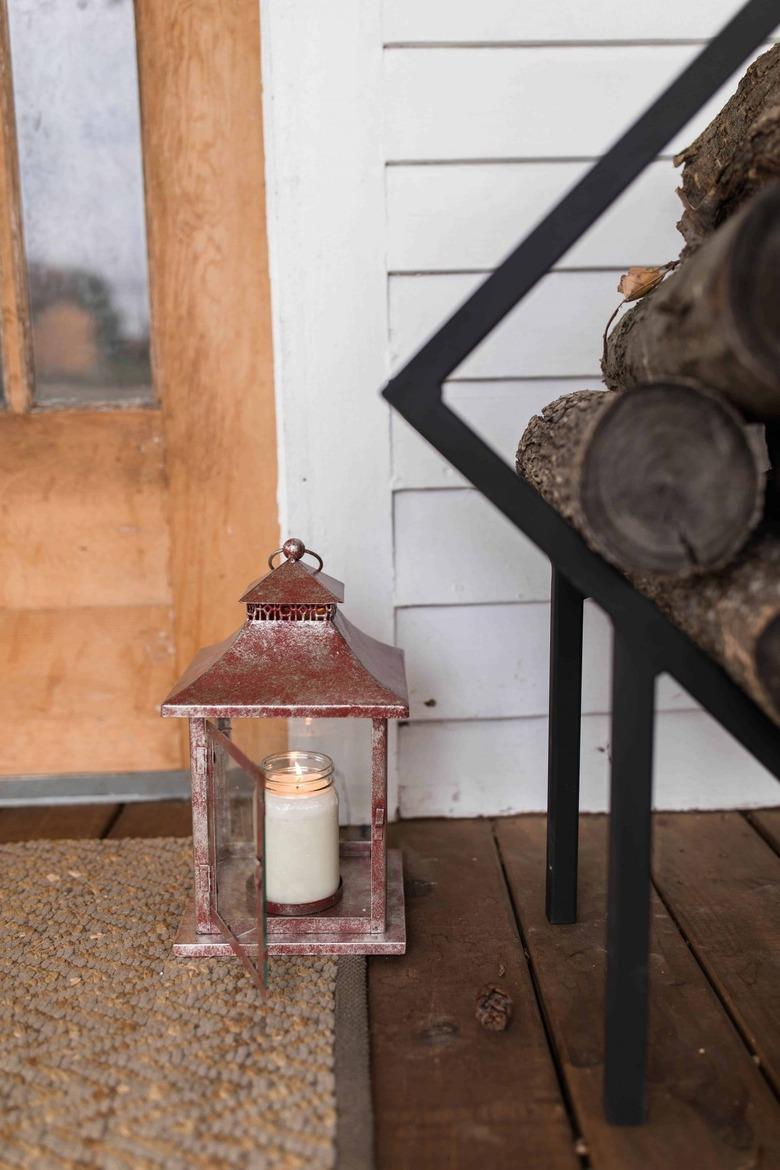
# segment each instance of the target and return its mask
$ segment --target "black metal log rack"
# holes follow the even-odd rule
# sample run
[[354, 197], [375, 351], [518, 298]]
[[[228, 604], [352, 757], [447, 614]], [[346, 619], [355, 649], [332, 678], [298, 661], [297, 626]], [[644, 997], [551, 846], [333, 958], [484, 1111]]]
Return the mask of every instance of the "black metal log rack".
[[643, 1120], [647, 1014], [651, 816], [655, 679], [667, 671], [758, 760], [780, 780], [780, 734], [774, 723], [732, 679], [619, 573], [586, 546], [580, 536], [443, 402], [443, 383], [598, 218], [780, 22], [780, 0], [750, 0], [665, 91], [382, 390], [385, 397], [398, 412], [552, 561], [546, 912], [551, 924], [576, 921], [583, 601], [590, 596], [609, 616], [613, 626], [610, 811], [604, 1098], [606, 1118], [614, 1124], [638, 1124]]

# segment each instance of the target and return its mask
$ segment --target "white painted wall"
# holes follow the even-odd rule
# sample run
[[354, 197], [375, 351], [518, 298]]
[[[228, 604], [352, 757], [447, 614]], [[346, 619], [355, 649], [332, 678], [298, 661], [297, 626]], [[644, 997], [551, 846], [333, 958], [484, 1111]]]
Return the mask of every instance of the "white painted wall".
[[[524, 0], [330, 0], [261, 0], [270, 244], [282, 477], [282, 526], [313, 544], [347, 585], [347, 612], [370, 632], [406, 647], [413, 716], [397, 737], [397, 795], [402, 815], [476, 815], [544, 808], [549, 566], [534, 548], [377, 398], [379, 387], [679, 70], [730, 15], [735, 0], [659, 0], [643, 7], [610, 0]], [[733, 81], [457, 372], [445, 390], [449, 401], [509, 461], [529, 416], [561, 393], [598, 383], [599, 336], [617, 300], [616, 278], [629, 264], [663, 262], [679, 253], [673, 149], [689, 141], [723, 103]], [[659, 807], [716, 807], [777, 802], [777, 784], [668, 678], [659, 682], [656, 802]], [[609, 625], [603, 615], [591, 608], [587, 615], [583, 730], [583, 808], [605, 807], [608, 764]], [[342, 788], [353, 819], [362, 819], [365, 749], [342, 723], [326, 729], [324, 743], [342, 764]]]

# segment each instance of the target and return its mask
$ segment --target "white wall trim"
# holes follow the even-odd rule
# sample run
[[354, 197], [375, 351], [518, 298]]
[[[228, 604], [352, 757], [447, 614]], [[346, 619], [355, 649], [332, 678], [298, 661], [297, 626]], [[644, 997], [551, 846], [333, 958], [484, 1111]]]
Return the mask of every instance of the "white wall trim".
[[[300, 536], [324, 557], [326, 571], [346, 582], [345, 614], [366, 632], [387, 642], [393, 639], [393, 566], [389, 408], [378, 395], [388, 373], [382, 84], [383, 56], [380, 0], [261, 0], [266, 186], [279, 454], [279, 497], [282, 534]], [[346, 720], [330, 729], [333, 759], [342, 764], [351, 807], [358, 813], [364, 779], [362, 754]]]

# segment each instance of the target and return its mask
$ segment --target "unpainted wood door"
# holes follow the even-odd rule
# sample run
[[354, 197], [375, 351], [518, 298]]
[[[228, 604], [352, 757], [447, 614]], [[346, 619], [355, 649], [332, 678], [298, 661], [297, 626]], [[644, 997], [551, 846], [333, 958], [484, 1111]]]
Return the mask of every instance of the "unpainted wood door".
[[88, 0], [2, 0], [0, 11], [0, 77], [3, 115], [0, 148], [0, 314], [3, 400], [0, 415], [0, 515], [4, 565], [0, 580], [0, 647], [5, 665], [0, 707], [5, 732], [0, 775], [179, 769], [187, 762], [184, 729], [178, 721], [161, 721], [157, 707], [173, 680], [199, 646], [222, 638], [242, 620], [237, 599], [277, 544], [275, 428], [264, 200], [258, 7], [256, 0]]

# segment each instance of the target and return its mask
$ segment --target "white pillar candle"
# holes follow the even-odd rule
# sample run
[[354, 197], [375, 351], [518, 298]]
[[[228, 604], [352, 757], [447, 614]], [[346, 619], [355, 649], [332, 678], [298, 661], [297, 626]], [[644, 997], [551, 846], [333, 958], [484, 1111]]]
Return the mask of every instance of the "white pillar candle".
[[321, 901], [332, 896], [339, 887], [339, 847], [338, 798], [332, 783], [333, 763], [321, 753], [288, 752], [267, 758], [262, 765], [266, 777], [265, 800], [265, 879], [267, 900], [274, 903], [297, 904]]

